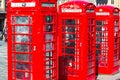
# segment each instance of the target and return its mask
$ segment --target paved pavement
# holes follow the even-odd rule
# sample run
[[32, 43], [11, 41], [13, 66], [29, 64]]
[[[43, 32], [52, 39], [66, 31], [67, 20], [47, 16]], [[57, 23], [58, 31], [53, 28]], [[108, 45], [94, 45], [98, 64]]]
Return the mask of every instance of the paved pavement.
[[3, 41], [0, 41], [0, 80], [7, 80], [7, 43]]
[[118, 74], [110, 75], [99, 75], [97, 80], [120, 80], [120, 73], [116, 73]]
[[[0, 80], [7, 80], [8, 76], [7, 78], [7, 43], [3, 41], [0, 41]], [[120, 80], [120, 73], [113, 75], [100, 75], [98, 76], [98, 80]]]

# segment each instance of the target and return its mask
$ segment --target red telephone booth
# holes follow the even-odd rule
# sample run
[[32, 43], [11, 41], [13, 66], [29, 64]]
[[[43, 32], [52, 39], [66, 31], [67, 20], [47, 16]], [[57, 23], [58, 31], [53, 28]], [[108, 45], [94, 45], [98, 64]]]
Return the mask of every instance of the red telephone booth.
[[100, 6], [96, 8], [96, 51], [97, 57], [98, 73], [101, 74], [113, 74], [118, 72], [119, 70], [119, 63], [118, 65], [119, 57], [119, 35], [118, 37], [119, 29], [119, 9], [115, 7], [109, 6]]
[[58, 80], [57, 77], [57, 59], [56, 38], [57, 12], [56, 7], [57, 9], [56, 2], [58, 1], [54, 0], [12, 0], [8, 0], [7, 16], [8, 34], [8, 80]]
[[67, 2], [59, 6], [58, 23], [58, 40], [59, 64], [59, 80], [95, 80], [96, 76], [96, 70], [95, 72], [96, 67], [95, 44], [95, 11], [94, 13], [95, 6], [94, 4], [83, 1], [69, 1], [71, 2]]

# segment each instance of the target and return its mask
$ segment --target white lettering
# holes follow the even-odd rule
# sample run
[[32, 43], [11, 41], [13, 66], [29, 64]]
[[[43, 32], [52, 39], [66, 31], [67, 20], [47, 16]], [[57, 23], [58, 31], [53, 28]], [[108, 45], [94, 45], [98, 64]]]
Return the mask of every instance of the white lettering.
[[35, 2], [25, 2], [19, 3], [15, 2], [13, 3], [12, 1], [11, 6], [12, 7], [35, 7], [36, 6]]
[[108, 12], [96, 12], [96, 15], [110, 15], [110, 13]]
[[82, 9], [74, 9], [62, 8], [62, 12], [82, 12]]

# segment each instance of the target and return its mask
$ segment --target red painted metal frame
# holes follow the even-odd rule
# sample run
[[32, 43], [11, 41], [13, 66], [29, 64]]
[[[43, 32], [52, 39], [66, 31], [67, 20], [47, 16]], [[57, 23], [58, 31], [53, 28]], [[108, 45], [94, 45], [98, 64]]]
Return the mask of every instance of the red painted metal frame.
[[[8, 34], [8, 79], [11, 80], [18, 80], [17, 78], [18, 76], [19, 80], [58, 80], [58, 68], [57, 50], [57, 36], [56, 38], [57, 32], [56, 34], [57, 28], [57, 5], [56, 0], [52, 0], [48, 2], [48, 0], [43, 0], [39, 1], [39, 0], [32, 1], [34, 4], [35, 2], [35, 7], [33, 3], [32, 7], [27, 7], [27, 6], [31, 6], [30, 4], [26, 4], [28, 3], [32, 3], [31, 2], [31, 0], [9, 0], [7, 4], [8, 4], [7, 12], [7, 16]], [[24, 49], [21, 48], [21, 51], [19, 51], [15, 48], [17, 44], [22, 45], [29, 45], [29, 49], [27, 52], [23, 51]], [[23, 37], [24, 36], [28, 36], [28, 42], [25, 42], [17, 41], [17, 36], [21, 36], [22, 39]], [[25, 18], [29, 21], [27, 23], [23, 24], [24, 22], [24, 20], [22, 24], [16, 22], [18, 18]], [[22, 26], [26, 27], [28, 31], [27, 33], [23, 31], [23, 30], [17, 32], [17, 26], [19, 29], [23, 27]], [[47, 34], [52, 34], [52, 41], [47, 41], [46, 38]], [[52, 17], [52, 21], [49, 23], [46, 22], [46, 16], [50, 16]], [[46, 27], [48, 25], [52, 25], [52, 29], [51, 32], [47, 32]], [[12, 2], [13, 4], [17, 3], [27, 3], [20, 6], [22, 5], [12, 5], [15, 7], [11, 7]], [[52, 49], [47, 50], [46, 47], [48, 47], [47, 43], [50, 44], [51, 48]], [[52, 55], [47, 56], [47, 52]], [[22, 65], [23, 63], [27, 64], [26, 66]], [[53, 4], [52, 5], [50, 8], [49, 5], [49, 4]], [[48, 75], [47, 76], [47, 71], [50, 74]], [[27, 69], [23, 69], [27, 67], [29, 68]], [[21, 74], [19, 73], [15, 73], [17, 72], [21, 72]], [[27, 55], [28, 56], [23, 56], [23, 55]], [[41, 5], [44, 3], [45, 5]], [[20, 75], [25, 74], [22, 76]], [[19, 66], [20, 64], [22, 66]], [[19, 53], [20, 55], [17, 54]], [[47, 6], [46, 5], [47, 4], [48, 4]], [[19, 61], [19, 65], [18, 64]], [[50, 39], [50, 36], [49, 37]], [[18, 59], [19, 58], [21, 59]]]
[[[95, 45], [95, 11], [94, 13], [95, 6], [91, 3], [90, 3], [83, 1], [69, 1], [71, 2], [67, 2], [59, 6], [58, 23], [58, 43], [59, 49], [58, 47], [59, 57], [59, 80], [96, 80], [96, 62]], [[74, 51], [71, 51], [72, 50]]]
[[[113, 74], [118, 72], [119, 70], [119, 63], [118, 65], [119, 57], [119, 35], [118, 37], [119, 31], [119, 9], [115, 7], [109, 6], [100, 6], [96, 8], [96, 30], [97, 29], [96, 32], [96, 50], [98, 66], [98, 73], [101, 74]], [[100, 38], [101, 37], [101, 39], [99, 42], [97, 41], [99, 37], [99, 40]], [[101, 36], [100, 36], [99, 36], [99, 35], [101, 32]], [[101, 26], [101, 30], [99, 30], [100, 29]], [[104, 39], [105, 41], [102, 40]], [[99, 28], [99, 29], [97, 28], [100, 27]], [[116, 44], [116, 48], [115, 46]], [[98, 33], [98, 36], [97, 34]], [[98, 49], [99, 48], [101, 49]]]

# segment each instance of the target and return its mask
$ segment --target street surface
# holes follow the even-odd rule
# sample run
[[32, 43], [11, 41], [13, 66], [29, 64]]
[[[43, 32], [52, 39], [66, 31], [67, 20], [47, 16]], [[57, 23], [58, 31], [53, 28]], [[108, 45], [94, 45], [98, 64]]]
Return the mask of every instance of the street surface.
[[3, 41], [0, 41], [0, 80], [7, 80], [7, 43]]
[[[0, 80], [7, 80], [8, 76], [7, 78], [7, 42], [1, 41], [0, 42]], [[120, 80], [120, 73], [113, 75], [99, 75], [97, 80]]]

